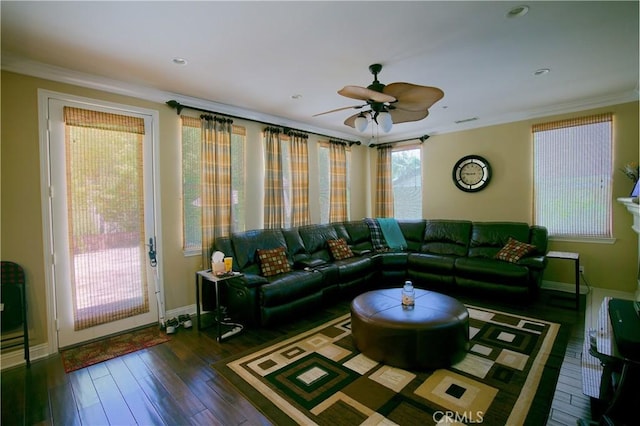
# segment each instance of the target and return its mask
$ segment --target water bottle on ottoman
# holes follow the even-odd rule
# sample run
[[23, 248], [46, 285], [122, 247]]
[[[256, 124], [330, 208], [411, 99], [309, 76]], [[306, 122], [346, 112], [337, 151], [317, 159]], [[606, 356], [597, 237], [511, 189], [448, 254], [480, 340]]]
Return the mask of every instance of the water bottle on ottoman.
[[402, 303], [403, 307], [408, 308], [412, 308], [415, 303], [415, 291], [411, 281], [406, 281], [402, 290]]

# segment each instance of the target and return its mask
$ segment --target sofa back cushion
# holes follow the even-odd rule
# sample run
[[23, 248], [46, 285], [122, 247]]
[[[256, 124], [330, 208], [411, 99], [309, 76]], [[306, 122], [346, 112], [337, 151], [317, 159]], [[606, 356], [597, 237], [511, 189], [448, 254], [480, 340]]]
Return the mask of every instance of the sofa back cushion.
[[360, 252], [366, 250], [372, 250], [370, 229], [364, 221], [358, 220], [360, 221], [349, 221], [344, 223], [344, 226], [349, 236], [347, 240], [352, 249]]
[[398, 220], [398, 223], [407, 244], [407, 250], [412, 252], [416, 252], [421, 250], [424, 235], [425, 225], [425, 220]]
[[350, 237], [345, 225], [345, 222], [336, 222], [331, 224], [335, 230], [338, 237], [338, 238], [342, 238], [349, 243]]
[[289, 257], [293, 260], [294, 263], [299, 260], [307, 257], [306, 250], [304, 243], [299, 233], [299, 228], [293, 228], [283, 229], [282, 232], [286, 242]]
[[330, 261], [331, 257], [328, 249], [327, 240], [332, 239], [334, 240], [338, 238], [337, 232], [332, 225], [326, 224], [320, 225], [312, 225], [300, 227], [299, 232], [307, 252], [312, 258], [320, 258], [326, 261]]
[[492, 258], [506, 245], [510, 237], [520, 242], [529, 243], [530, 230], [528, 223], [514, 222], [474, 222], [472, 229], [471, 238], [468, 257], [479, 257]]
[[259, 262], [257, 256], [257, 249], [272, 249], [280, 247], [288, 247], [285, 238], [281, 229], [264, 229], [260, 230], [254, 230], [237, 233], [232, 234], [231, 238], [236, 256], [236, 263], [239, 270], [249, 273], [254, 273], [256, 274], [260, 272]]
[[466, 256], [468, 251], [471, 236], [472, 222], [459, 220], [426, 220], [425, 223], [424, 237], [420, 251], [426, 253], [462, 256]]
[[[220, 237], [215, 239], [213, 249], [213, 251], [220, 251], [225, 254], [225, 257], [231, 257], [236, 258], [233, 248], [232, 242], [230, 237]], [[239, 269], [234, 260], [233, 269]], [[207, 267], [207, 264], [202, 266]]]

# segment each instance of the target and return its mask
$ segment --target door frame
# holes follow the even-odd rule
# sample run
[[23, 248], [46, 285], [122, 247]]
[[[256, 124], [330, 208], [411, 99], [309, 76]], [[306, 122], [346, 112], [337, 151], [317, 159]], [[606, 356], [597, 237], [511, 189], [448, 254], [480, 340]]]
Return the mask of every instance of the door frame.
[[[85, 104], [89, 107], [93, 106], [113, 108], [151, 116], [152, 163], [151, 167], [153, 192], [153, 214], [155, 227], [156, 252], [158, 260], [152, 284], [156, 286], [158, 292], [157, 297], [161, 304], [158, 308], [160, 319], [164, 312], [163, 255], [161, 216], [160, 208], [161, 204], [159, 162], [159, 111], [125, 104], [105, 101], [42, 89], [38, 89], [38, 112], [41, 196], [43, 248], [43, 252], [46, 298], [46, 309], [48, 354], [58, 353], [56, 300], [53, 243], [51, 191], [51, 179], [49, 143], [49, 99], [55, 99]], [[158, 303], [155, 297], [149, 303]]]

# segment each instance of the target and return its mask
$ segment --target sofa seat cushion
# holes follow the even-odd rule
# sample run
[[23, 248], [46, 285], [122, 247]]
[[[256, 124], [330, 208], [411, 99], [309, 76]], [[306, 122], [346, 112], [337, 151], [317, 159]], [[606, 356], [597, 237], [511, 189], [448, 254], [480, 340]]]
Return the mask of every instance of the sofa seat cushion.
[[404, 252], [386, 252], [374, 255], [375, 260], [376, 258], [377, 265], [383, 269], [406, 269], [408, 256], [408, 253]]
[[516, 285], [529, 283], [529, 269], [525, 266], [517, 264], [500, 261], [494, 259], [480, 258], [465, 258], [456, 258], [455, 265], [456, 276], [463, 278], [471, 278], [477, 281]]
[[440, 273], [449, 275], [454, 273], [455, 262], [458, 257], [456, 256], [440, 255], [424, 253], [411, 253], [408, 257], [408, 269], [413, 270], [418, 270], [433, 273]]
[[288, 273], [267, 278], [269, 283], [261, 286], [260, 291], [260, 302], [261, 306], [275, 306], [291, 302], [297, 299], [303, 298], [310, 294], [320, 292], [324, 286], [322, 273], [310, 271], [293, 271]]
[[372, 259], [367, 256], [363, 256], [359, 257], [354, 257], [333, 262], [336, 267], [337, 267], [340, 281], [346, 281], [351, 279], [355, 276], [364, 276], [373, 270], [374, 265]]

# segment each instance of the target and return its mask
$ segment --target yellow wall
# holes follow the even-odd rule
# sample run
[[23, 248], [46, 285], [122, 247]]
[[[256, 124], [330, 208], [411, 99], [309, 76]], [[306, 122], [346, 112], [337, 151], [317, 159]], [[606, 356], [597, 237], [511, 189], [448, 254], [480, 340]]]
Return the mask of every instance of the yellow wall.
[[[620, 197], [628, 197], [632, 188], [632, 182], [619, 171], [622, 165], [639, 159], [638, 102], [633, 102], [574, 113], [517, 122], [465, 131], [432, 136], [423, 145], [423, 214], [425, 218], [445, 218], [484, 221], [495, 220], [533, 222], [533, 195], [532, 124], [611, 111], [614, 115], [614, 142], [613, 227], [614, 243], [551, 241], [550, 250], [580, 252], [580, 260], [585, 269], [585, 280], [592, 286], [631, 292], [636, 291], [638, 270], [638, 236], [631, 230], [632, 217], [623, 205], [615, 200]], [[452, 180], [452, 169], [457, 160], [468, 154], [477, 154], [486, 158], [491, 164], [493, 175], [490, 184], [482, 191], [475, 193], [466, 193], [457, 189]], [[543, 280], [558, 282], [573, 283], [573, 263], [551, 259]]]
[[[25, 267], [28, 283], [29, 319], [32, 331], [32, 344], [47, 342], [45, 271], [42, 228], [37, 90], [43, 89], [157, 110], [160, 118], [159, 165], [161, 192], [161, 220], [163, 277], [167, 311], [195, 304], [193, 284], [195, 271], [200, 269], [200, 257], [185, 257], [182, 250], [180, 142], [179, 119], [174, 110], [161, 103], [156, 103], [2, 71], [1, 128], [1, 259], [16, 261]], [[477, 220], [518, 220], [531, 222], [531, 157], [530, 122], [521, 122], [470, 131], [434, 136], [423, 144], [424, 172], [424, 210], [426, 218], [453, 218]], [[631, 231], [631, 217], [622, 206], [614, 204], [614, 218], [615, 244], [553, 243], [552, 249], [579, 251], [583, 257], [587, 276], [592, 285], [630, 291], [635, 289], [634, 278], [637, 273], [637, 238]], [[247, 177], [247, 211], [255, 213], [246, 219], [248, 229], [262, 227], [262, 145], [260, 136], [263, 125], [241, 120], [233, 121], [247, 128], [247, 170], [253, 171]], [[360, 146], [352, 146], [351, 218], [358, 219], [370, 215], [372, 210], [372, 167], [375, 150]], [[451, 168], [458, 158], [469, 153], [478, 153], [488, 158], [494, 169], [494, 179], [487, 189], [477, 194], [467, 194], [455, 189], [451, 180]], [[616, 147], [615, 167], [638, 158], [638, 103], [605, 108], [615, 113]], [[615, 197], [627, 195], [631, 182], [616, 172], [614, 187]], [[564, 268], [551, 268], [545, 279], [568, 282], [572, 280]], [[311, 135], [309, 147], [312, 181], [317, 161], [317, 136]], [[317, 187], [312, 185], [310, 206], [314, 223], [319, 221]]]

